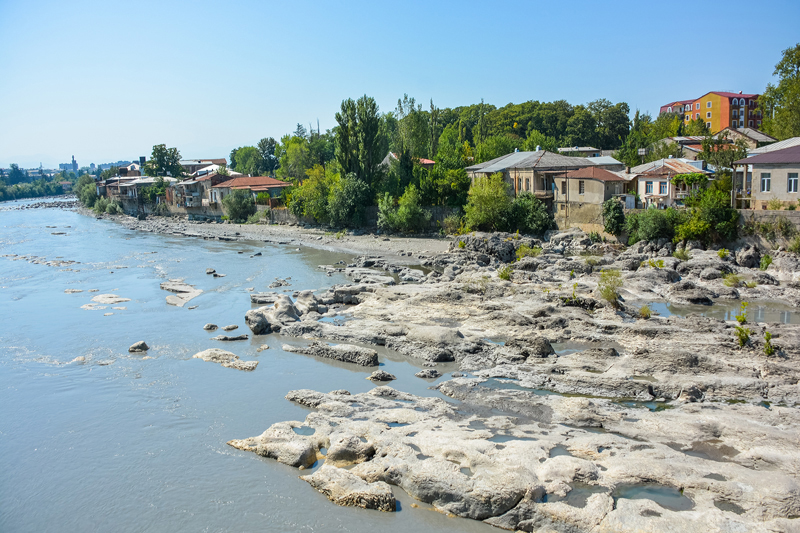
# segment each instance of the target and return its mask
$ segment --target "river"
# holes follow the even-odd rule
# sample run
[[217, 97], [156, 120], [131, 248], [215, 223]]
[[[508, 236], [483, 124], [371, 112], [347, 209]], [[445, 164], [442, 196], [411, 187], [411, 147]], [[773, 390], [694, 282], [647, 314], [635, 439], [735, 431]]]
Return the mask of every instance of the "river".
[[[362, 368], [281, 351], [283, 342], [301, 342], [272, 335], [228, 344], [209, 339], [219, 333], [203, 331], [204, 323], [240, 326], [230, 334], [249, 333], [243, 319], [250, 306], [248, 288], [264, 292], [275, 278], [291, 276], [291, 286], [274, 290], [318, 289], [348, 281], [341, 275], [327, 276], [317, 265], [352, 259], [352, 255], [255, 242], [223, 242], [165, 236], [127, 230], [115, 223], [60, 209], [7, 210], [19, 201], [0, 205], [0, 361], [0, 532], [90, 531], [354, 531], [498, 531], [479, 522], [447, 517], [395, 490], [400, 503], [397, 514], [336, 506], [298, 477], [298, 470], [225, 445], [228, 440], [258, 435], [276, 421], [303, 420], [309, 411], [283, 398], [292, 389], [368, 391], [373, 385]], [[381, 367], [399, 377], [393, 387], [417, 394], [436, 396], [429, 382], [412, 376], [421, 367], [399, 355], [381, 350]], [[192, 355], [211, 346], [231, 350], [245, 360], [259, 360], [255, 372], [243, 372], [195, 359]], [[181, 278], [205, 292], [182, 308], [167, 305], [160, 282]], [[99, 294], [114, 294], [131, 300], [99, 309], [81, 309]], [[128, 346], [142, 339], [150, 345], [149, 358], [127, 352]], [[205, 268], [213, 268], [226, 277], [206, 276]], [[257, 353], [264, 342], [271, 348]]]

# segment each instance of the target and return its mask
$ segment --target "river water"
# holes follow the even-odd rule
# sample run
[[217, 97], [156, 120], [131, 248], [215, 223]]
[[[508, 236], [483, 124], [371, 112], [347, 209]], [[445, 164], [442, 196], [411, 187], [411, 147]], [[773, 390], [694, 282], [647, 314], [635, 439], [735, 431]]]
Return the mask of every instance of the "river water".
[[[0, 258], [0, 532], [141, 531], [156, 532], [193, 531], [498, 531], [482, 523], [442, 516], [395, 489], [401, 506], [396, 514], [335, 506], [299, 478], [298, 470], [225, 445], [228, 440], [258, 435], [276, 421], [303, 420], [309, 411], [283, 399], [288, 390], [298, 389], [367, 391], [373, 386], [365, 369], [281, 351], [282, 342], [303, 342], [271, 335], [229, 344], [211, 340], [218, 332], [204, 332], [203, 324], [240, 325], [232, 334], [249, 333], [243, 316], [250, 307], [248, 287], [264, 292], [275, 277], [291, 277], [291, 290], [318, 289], [347, 281], [342, 275], [327, 276], [317, 266], [352, 259], [351, 255], [255, 242], [222, 242], [157, 235], [127, 230], [114, 223], [59, 209], [7, 210], [18, 203], [0, 204], [0, 255], [17, 254]], [[435, 396], [430, 382], [413, 377], [419, 365], [385, 350], [381, 352], [381, 367], [399, 377], [391, 386], [417, 394]], [[260, 364], [254, 372], [242, 372], [195, 359], [191, 355], [208, 348], [221, 347]], [[205, 291], [189, 303], [197, 309], [168, 306], [159, 283], [177, 277]], [[97, 309], [81, 309], [98, 294], [114, 294], [131, 300]], [[140, 339], [150, 344], [149, 358], [127, 353], [127, 348]], [[207, 267], [227, 275], [218, 279], [204, 274]], [[46, 261], [77, 261], [68, 265], [46, 265]], [[264, 352], [255, 351], [264, 342], [271, 346]], [[86, 362], [70, 362], [82, 355]]]

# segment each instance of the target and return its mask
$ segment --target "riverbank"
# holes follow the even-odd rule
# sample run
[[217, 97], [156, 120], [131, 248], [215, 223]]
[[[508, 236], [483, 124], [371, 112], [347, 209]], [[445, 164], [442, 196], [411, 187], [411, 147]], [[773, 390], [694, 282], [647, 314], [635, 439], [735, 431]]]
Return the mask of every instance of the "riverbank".
[[283, 225], [208, 223], [169, 217], [152, 217], [142, 220], [124, 215], [98, 215], [86, 208], [78, 208], [81, 214], [114, 221], [131, 230], [223, 241], [258, 241], [275, 244], [306, 246], [329, 251], [352, 253], [356, 255], [368, 255], [406, 265], [417, 264], [448, 249], [450, 238], [435, 236], [426, 236], [422, 237], [389, 235], [358, 231], [333, 232], [319, 228]]

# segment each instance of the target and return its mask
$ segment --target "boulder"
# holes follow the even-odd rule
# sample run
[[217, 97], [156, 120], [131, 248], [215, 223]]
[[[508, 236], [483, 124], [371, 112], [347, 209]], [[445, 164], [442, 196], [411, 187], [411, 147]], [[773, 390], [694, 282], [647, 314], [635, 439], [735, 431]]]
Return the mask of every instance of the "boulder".
[[382, 382], [396, 380], [396, 376], [382, 370], [376, 370], [369, 376], [366, 379], [373, 381], [377, 381]]
[[319, 312], [318, 305], [319, 307], [319, 302], [317, 298], [311, 290], [306, 290], [299, 293], [295, 301], [295, 306], [299, 313], [302, 315], [312, 312]]
[[233, 341], [246, 340], [249, 338], [247, 334], [244, 334], [236, 336], [219, 335], [211, 338], [212, 340], [223, 341]]
[[353, 363], [362, 366], [378, 366], [378, 361], [377, 352], [374, 350], [353, 345], [344, 344], [336, 345], [329, 345], [323, 342], [315, 341], [310, 346], [302, 347], [283, 344], [282, 349], [287, 352], [298, 353], [336, 360], [344, 362]]
[[396, 501], [390, 486], [382, 481], [368, 483], [346, 470], [332, 466], [326, 463], [312, 475], [300, 477], [339, 506], [355, 506], [367, 509], [374, 509], [386, 512], [394, 512], [396, 508]]
[[129, 353], [140, 353], [145, 352], [149, 350], [149, 346], [143, 341], [138, 341], [129, 347]]
[[229, 325], [222, 328], [225, 331], [231, 331], [237, 329], [238, 329], [238, 325]]
[[[373, 445], [368, 442], [364, 442], [357, 436], [350, 434], [337, 434], [331, 436], [325, 463], [332, 466], [343, 467], [364, 462], [369, 460], [374, 456], [375, 452]], [[349, 392], [345, 391], [345, 395], [349, 395]]]
[[415, 374], [415, 377], [426, 379], [436, 379], [442, 375], [438, 370], [434, 369], [423, 369]]
[[245, 320], [248, 326], [255, 335], [260, 335], [280, 331], [283, 326], [299, 321], [299, 312], [289, 297], [281, 294], [272, 307], [265, 306], [249, 311], [245, 314]]
[[761, 255], [758, 249], [755, 246], [747, 245], [735, 251], [736, 265], [747, 268], [756, 268], [760, 266]]
[[218, 327], [217, 325], [210, 323], [208, 323], [204, 325], [203, 329], [207, 331], [215, 331]]
[[317, 440], [313, 435], [309, 436], [300, 435], [294, 432], [293, 428], [302, 425], [298, 422], [284, 422], [275, 424], [259, 436], [240, 440], [230, 440], [227, 444], [240, 450], [253, 452], [261, 456], [274, 459], [284, 464], [295, 467], [310, 467], [317, 459], [317, 453], [318, 449]]
[[217, 363], [225, 367], [245, 371], [254, 371], [258, 364], [258, 361], [241, 361], [237, 355], [220, 349], [213, 348], [205, 350], [194, 355], [193, 358], [201, 359], [205, 361]]

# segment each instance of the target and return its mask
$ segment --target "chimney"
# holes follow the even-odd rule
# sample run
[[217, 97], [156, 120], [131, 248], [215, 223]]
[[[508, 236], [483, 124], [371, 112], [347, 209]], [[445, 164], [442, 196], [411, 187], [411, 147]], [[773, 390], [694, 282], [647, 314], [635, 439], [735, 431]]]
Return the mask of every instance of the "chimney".
[[628, 174], [630, 174], [630, 170], [631, 168], [630, 166], [626, 166], [625, 168], [625, 172]]
[[739, 91], [738, 94], [740, 94], [740, 95], [744, 93], [741, 91]]

